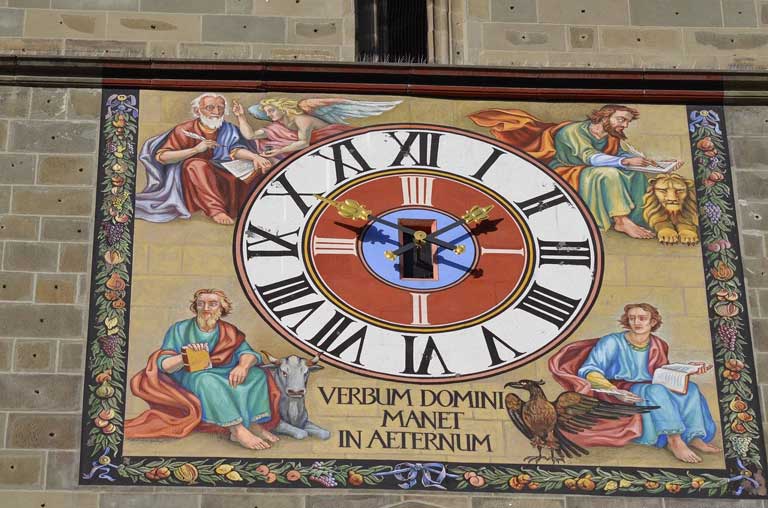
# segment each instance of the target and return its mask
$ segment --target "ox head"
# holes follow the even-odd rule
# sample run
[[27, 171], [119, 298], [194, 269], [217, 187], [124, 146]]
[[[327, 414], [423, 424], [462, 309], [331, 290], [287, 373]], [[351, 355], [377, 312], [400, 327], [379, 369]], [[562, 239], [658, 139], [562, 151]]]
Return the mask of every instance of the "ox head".
[[306, 393], [306, 389], [308, 377], [311, 371], [323, 369], [319, 363], [319, 357], [317, 356], [309, 360], [293, 355], [288, 356], [280, 359], [272, 357], [269, 353], [263, 352], [264, 357], [266, 360], [263, 367], [273, 371], [275, 381], [282, 393], [289, 397], [303, 397]]

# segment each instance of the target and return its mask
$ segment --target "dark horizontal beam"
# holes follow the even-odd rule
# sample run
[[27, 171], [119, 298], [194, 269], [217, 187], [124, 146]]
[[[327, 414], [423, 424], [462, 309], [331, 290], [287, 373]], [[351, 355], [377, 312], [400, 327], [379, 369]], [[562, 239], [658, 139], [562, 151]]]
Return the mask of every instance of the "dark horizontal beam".
[[245, 62], [86, 58], [0, 56], [0, 83], [36, 86], [111, 87], [180, 90], [209, 90], [265, 92], [318, 92], [368, 94], [388, 94], [451, 98], [515, 100], [588, 101], [623, 101], [657, 103], [737, 103], [768, 104], [768, 73], [670, 71], [519, 69], [418, 65], [337, 63]]

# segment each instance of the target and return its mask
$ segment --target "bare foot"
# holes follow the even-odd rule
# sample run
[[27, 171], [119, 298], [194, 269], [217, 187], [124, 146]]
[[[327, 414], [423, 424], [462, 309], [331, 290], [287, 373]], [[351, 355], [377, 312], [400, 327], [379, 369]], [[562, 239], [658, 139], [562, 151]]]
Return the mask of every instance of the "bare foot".
[[224, 225], [230, 225], [234, 224], [234, 220], [226, 214], [222, 212], [216, 214], [211, 217], [216, 223]]
[[245, 448], [258, 450], [270, 448], [270, 444], [266, 442], [252, 433], [241, 424], [230, 427], [230, 439], [241, 444]]
[[252, 427], [254, 431], [258, 433], [266, 440], [272, 443], [276, 443], [280, 440], [277, 436], [270, 432], [264, 429], [261, 425], [253, 424]]
[[676, 434], [674, 435], [669, 435], [667, 447], [678, 460], [689, 463], [698, 463], [703, 460], [691, 450], [680, 437], [681, 436]]
[[699, 438], [693, 438], [689, 443], [690, 446], [696, 449], [706, 453], [717, 453], [722, 451], [722, 449], [712, 444], [707, 443], [703, 442], [703, 440]]
[[633, 238], [644, 239], [650, 239], [655, 237], [654, 233], [648, 229], [637, 225], [626, 216], [614, 216], [614, 229], [627, 235]]

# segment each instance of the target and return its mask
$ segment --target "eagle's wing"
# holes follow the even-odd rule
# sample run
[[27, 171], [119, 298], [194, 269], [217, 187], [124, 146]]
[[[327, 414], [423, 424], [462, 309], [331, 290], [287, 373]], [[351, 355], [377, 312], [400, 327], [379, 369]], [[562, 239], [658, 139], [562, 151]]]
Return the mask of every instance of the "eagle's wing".
[[531, 431], [523, 421], [522, 416], [522, 409], [524, 402], [523, 400], [513, 393], [508, 393], [505, 397], [505, 405], [509, 416], [513, 423], [522, 434], [528, 439], [532, 439], [533, 435]]
[[616, 419], [645, 413], [658, 408], [658, 406], [637, 406], [607, 402], [596, 398], [572, 391], [560, 393], [554, 404], [558, 415], [557, 428], [572, 433], [578, 433], [593, 426], [603, 419]]
[[335, 124], [348, 124], [347, 118], [364, 118], [372, 116], [377, 116], [393, 108], [403, 101], [378, 102], [370, 101], [361, 101], [339, 98], [307, 98], [298, 102], [299, 107], [308, 114], [312, 115], [328, 123]]
[[636, 406], [606, 402], [599, 399], [571, 391], [567, 391], [560, 394], [554, 403], [558, 416], [554, 431], [555, 436], [559, 443], [562, 451], [568, 458], [577, 457], [588, 454], [588, 451], [568, 438], [563, 432], [578, 433], [593, 426], [603, 419], [617, 419], [647, 412], [657, 408], [657, 406]]

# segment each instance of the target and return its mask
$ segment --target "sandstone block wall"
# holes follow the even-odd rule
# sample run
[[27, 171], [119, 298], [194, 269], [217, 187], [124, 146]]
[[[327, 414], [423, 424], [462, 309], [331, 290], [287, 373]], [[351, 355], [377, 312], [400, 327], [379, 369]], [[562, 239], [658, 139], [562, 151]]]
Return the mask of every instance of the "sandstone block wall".
[[354, 0], [147, 0], [0, 0], [0, 54], [175, 58], [239, 60], [300, 60], [323, 61], [354, 60]]

